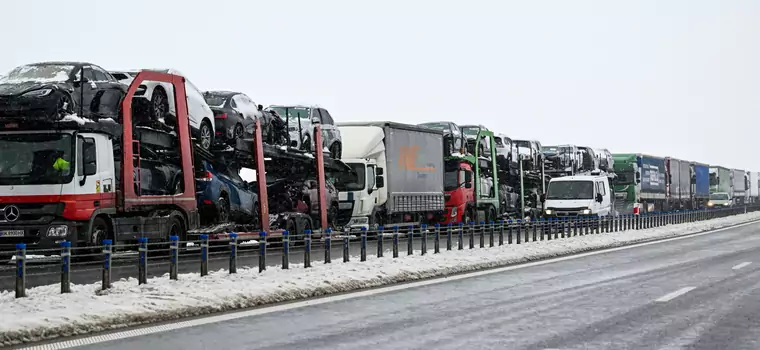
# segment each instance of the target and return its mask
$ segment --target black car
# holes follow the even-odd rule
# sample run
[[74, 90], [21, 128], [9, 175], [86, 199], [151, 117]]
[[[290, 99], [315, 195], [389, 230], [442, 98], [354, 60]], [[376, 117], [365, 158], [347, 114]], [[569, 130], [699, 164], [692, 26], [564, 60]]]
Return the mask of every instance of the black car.
[[226, 91], [208, 91], [203, 93], [204, 98], [214, 114], [216, 135], [217, 140], [231, 142], [243, 136], [250, 136], [255, 120], [260, 120], [264, 142], [271, 144], [280, 144], [282, 140], [278, 136], [278, 129], [285, 129], [285, 125], [279, 125], [280, 120], [270, 112], [263, 110], [263, 106], [255, 104], [246, 94], [238, 92]]
[[0, 117], [39, 118], [48, 118], [57, 120], [67, 115], [74, 114], [90, 119], [109, 118], [118, 120], [120, 105], [126, 93], [126, 88], [104, 69], [96, 65], [83, 62], [42, 62], [17, 67], [0, 80]]

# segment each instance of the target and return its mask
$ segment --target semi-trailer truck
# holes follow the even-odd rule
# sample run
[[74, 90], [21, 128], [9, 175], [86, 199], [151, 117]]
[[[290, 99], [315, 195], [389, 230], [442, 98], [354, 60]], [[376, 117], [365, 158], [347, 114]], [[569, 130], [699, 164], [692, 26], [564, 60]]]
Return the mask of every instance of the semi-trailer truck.
[[754, 204], [755, 203], [760, 203], [760, 172], [756, 172], [752, 171], [753, 172], [749, 172], [748, 184], [749, 190], [749, 202]]
[[662, 211], [666, 203], [666, 167], [664, 158], [641, 154], [625, 153], [627, 154], [613, 154], [614, 166], [616, 177], [614, 186], [615, 198], [615, 208], [618, 213], [634, 213], [638, 210], [642, 213], [658, 211]]
[[339, 217], [344, 218], [351, 216], [346, 227], [350, 229], [373, 228], [380, 226], [400, 226], [438, 222], [444, 213], [445, 206], [444, 191], [444, 150], [443, 133], [439, 130], [418, 126], [385, 121], [375, 122], [347, 122], [338, 124], [343, 138], [343, 159], [359, 176], [353, 179], [335, 179], [339, 192]]
[[711, 166], [709, 171], [710, 181], [710, 193], [727, 193], [730, 197], [732, 194], [732, 189], [733, 185], [731, 177], [732, 173], [730, 169], [720, 166]]
[[690, 190], [691, 184], [691, 167], [690, 162], [670, 157], [665, 157], [666, 171], [666, 186], [667, 204], [664, 210], [679, 210], [687, 208], [691, 200]]
[[709, 165], [701, 163], [693, 162], [690, 165], [690, 171], [691, 175], [690, 184], [691, 191], [690, 192], [692, 200], [690, 209], [702, 209], [706, 207], [710, 197], [710, 176]]
[[746, 171], [739, 169], [731, 169], [732, 193], [732, 198], [735, 205], [742, 205], [746, 202], [748, 194], [747, 191], [747, 186]]

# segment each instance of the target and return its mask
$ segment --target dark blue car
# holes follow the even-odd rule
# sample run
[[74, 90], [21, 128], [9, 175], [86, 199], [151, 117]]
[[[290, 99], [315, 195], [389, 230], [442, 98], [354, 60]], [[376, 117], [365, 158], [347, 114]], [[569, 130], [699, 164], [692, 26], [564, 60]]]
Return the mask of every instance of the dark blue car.
[[200, 160], [195, 163], [199, 166], [196, 175], [196, 195], [201, 216], [203, 223], [224, 223], [232, 221], [241, 224], [258, 224], [260, 218], [258, 196], [255, 190], [255, 182], [246, 182], [240, 177], [239, 168], [218, 163], [213, 163], [207, 160]]

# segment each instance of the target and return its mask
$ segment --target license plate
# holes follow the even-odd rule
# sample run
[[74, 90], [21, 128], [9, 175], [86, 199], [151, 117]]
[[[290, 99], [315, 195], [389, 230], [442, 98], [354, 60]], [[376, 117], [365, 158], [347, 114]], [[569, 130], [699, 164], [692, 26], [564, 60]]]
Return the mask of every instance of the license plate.
[[23, 237], [26, 231], [22, 230], [0, 230], [0, 237]]

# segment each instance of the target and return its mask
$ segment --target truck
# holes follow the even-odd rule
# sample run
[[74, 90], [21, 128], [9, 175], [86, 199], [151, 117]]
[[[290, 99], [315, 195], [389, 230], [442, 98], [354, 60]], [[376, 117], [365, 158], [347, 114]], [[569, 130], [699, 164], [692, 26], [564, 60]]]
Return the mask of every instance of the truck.
[[480, 125], [465, 125], [460, 127], [464, 134], [468, 136], [468, 146], [469, 152], [465, 155], [453, 155], [444, 157], [445, 166], [444, 187], [446, 199], [446, 212], [441, 222], [443, 224], [481, 221], [488, 222], [497, 220], [502, 214], [504, 207], [500, 200], [502, 193], [499, 183], [499, 175], [495, 139], [495, 135], [484, 127]]
[[687, 161], [681, 160], [671, 157], [665, 157], [666, 173], [666, 192], [667, 202], [664, 210], [681, 210], [687, 208], [692, 200], [691, 195], [691, 163]]
[[[0, 250], [12, 249], [14, 243], [23, 243], [41, 249], [55, 249], [61, 241], [71, 241], [74, 247], [92, 247], [100, 245], [102, 240], [111, 238], [114, 242], [135, 241], [140, 237], [146, 237], [153, 241], [168, 241], [170, 235], [176, 235], [185, 240], [187, 230], [198, 227], [199, 218], [193, 184], [193, 146], [190, 135], [184, 79], [176, 75], [154, 72], [141, 72], [135, 77], [122, 103], [121, 125], [113, 120], [89, 120], [69, 115], [58, 121], [23, 121], [3, 120], [0, 130], [0, 139], [6, 151], [13, 150], [15, 157], [0, 179], [0, 205], [5, 218], [0, 223]], [[154, 132], [151, 128], [133, 127], [132, 100], [138, 87], [145, 80], [159, 81], [173, 85], [178, 122], [175, 149], [179, 153], [178, 164], [182, 174], [176, 192], [159, 195], [140, 195], [141, 168], [139, 162], [140, 143], [149, 143]]]
[[659, 211], [663, 211], [666, 204], [667, 195], [666, 184], [666, 169], [665, 158], [636, 153], [613, 154], [616, 178], [613, 185], [615, 196], [615, 211], [620, 214], [643, 213]]
[[444, 166], [444, 144], [442, 130], [387, 121], [375, 121], [373, 122], [346, 122], [338, 124], [344, 142], [343, 160], [359, 175], [351, 178], [337, 179], [335, 184], [339, 191], [339, 217], [346, 218], [350, 216], [345, 227], [350, 230], [383, 226], [401, 226], [439, 222], [445, 211], [445, 199], [444, 186], [446, 174]]
[[748, 176], [749, 198], [749, 203], [753, 204], [760, 203], [760, 172], [751, 171]]
[[710, 196], [710, 169], [709, 165], [695, 162], [690, 162], [690, 175], [691, 173], [690, 186], [691, 204], [689, 209], [705, 209]]
[[747, 200], [748, 193], [747, 188], [746, 171], [739, 169], [731, 169], [732, 192], [731, 196], [735, 205], [744, 205]]
[[730, 169], [720, 166], [714, 165], [709, 168], [710, 184], [710, 193], [727, 193], [730, 197], [732, 194], [732, 189], [733, 185], [732, 180], [732, 173]]

